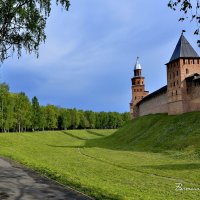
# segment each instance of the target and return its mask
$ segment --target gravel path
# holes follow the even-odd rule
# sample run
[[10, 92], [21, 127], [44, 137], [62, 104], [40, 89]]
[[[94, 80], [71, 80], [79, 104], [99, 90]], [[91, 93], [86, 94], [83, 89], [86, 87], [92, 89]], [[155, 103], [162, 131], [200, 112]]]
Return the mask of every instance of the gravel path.
[[64, 187], [46, 178], [42, 177], [36, 173], [21, 166], [13, 162], [0, 158], [0, 200], [57, 200], [90, 200], [92, 199], [78, 192], [66, 187]]

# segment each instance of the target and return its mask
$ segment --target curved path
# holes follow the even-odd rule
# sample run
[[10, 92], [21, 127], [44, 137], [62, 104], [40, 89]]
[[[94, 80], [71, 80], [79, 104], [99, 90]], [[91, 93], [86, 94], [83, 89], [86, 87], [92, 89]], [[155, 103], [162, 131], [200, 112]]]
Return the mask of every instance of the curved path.
[[64, 187], [46, 178], [42, 177], [33, 171], [29, 170], [22, 166], [10, 161], [0, 158], [0, 200], [57, 200], [90, 200], [93, 198], [88, 197], [83, 194], [69, 188]]

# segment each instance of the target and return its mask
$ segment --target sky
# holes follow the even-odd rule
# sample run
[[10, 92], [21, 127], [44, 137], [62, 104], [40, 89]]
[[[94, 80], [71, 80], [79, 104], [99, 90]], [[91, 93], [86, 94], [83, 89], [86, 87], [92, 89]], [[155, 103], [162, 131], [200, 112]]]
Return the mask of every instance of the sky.
[[182, 30], [187, 29], [185, 36], [197, 52], [199, 52], [196, 42], [198, 38], [192, 34], [195, 27], [193, 23], [187, 22], [182, 23], [178, 21], [180, 13], [170, 10], [167, 6], [168, 0], [161, 1], [159, 0], [150, 1], [142, 0], [124, 0], [123, 2], [114, 0], [72, 0], [70, 8], [68, 12], [64, 11], [60, 6], [53, 5], [51, 14], [47, 22], [46, 32], [47, 36], [46, 42], [40, 46], [39, 59], [34, 55], [23, 54], [19, 60], [15, 55], [4, 62], [0, 69], [0, 81], [9, 84], [11, 92], [25, 92], [31, 100], [32, 96], [37, 96], [41, 105], [53, 104], [62, 107], [98, 111], [105, 111], [128, 112], [131, 99], [131, 80], [136, 57], [139, 56], [145, 78], [145, 84], [146, 90], [153, 92], [166, 84], [166, 69], [165, 65], [169, 60], [179, 39]]

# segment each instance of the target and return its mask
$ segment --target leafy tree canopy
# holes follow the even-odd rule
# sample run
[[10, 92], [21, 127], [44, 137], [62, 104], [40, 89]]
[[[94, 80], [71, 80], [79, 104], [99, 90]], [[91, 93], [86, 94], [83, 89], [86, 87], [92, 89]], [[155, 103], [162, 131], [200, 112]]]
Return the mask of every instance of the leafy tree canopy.
[[[51, 0], [0, 0], [0, 61], [2, 62], [6, 59], [12, 54], [16, 51], [19, 58], [21, 55], [22, 49], [24, 49], [29, 53], [35, 53], [38, 57], [38, 50], [41, 43], [45, 41], [46, 37], [45, 31], [46, 21], [50, 14], [51, 8]], [[56, 0], [56, 4], [61, 4], [67, 11], [70, 5], [69, 0]]]
[[[174, 10], [174, 11], [178, 9], [181, 13], [182, 15], [179, 19], [179, 21], [183, 21], [187, 19], [191, 20], [189, 21], [194, 21], [196, 24], [196, 29], [194, 30], [194, 34], [196, 35], [200, 35], [200, 16], [199, 12], [200, 6], [200, 1], [198, 0], [170, 0], [168, 4], [168, 8], [169, 7]], [[198, 45], [200, 48], [200, 40], [197, 40]]]

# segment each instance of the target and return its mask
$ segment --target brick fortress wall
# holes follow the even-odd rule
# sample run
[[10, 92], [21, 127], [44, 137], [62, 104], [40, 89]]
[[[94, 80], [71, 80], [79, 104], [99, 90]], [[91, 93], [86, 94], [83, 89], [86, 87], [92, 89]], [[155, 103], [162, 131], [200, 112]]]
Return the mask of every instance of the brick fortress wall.
[[151, 97], [146, 100], [145, 99], [138, 104], [138, 116], [142, 116], [150, 114], [161, 113], [167, 113], [168, 111], [167, 93], [167, 90], [165, 90]]

